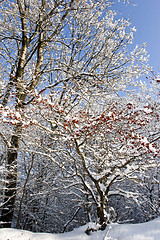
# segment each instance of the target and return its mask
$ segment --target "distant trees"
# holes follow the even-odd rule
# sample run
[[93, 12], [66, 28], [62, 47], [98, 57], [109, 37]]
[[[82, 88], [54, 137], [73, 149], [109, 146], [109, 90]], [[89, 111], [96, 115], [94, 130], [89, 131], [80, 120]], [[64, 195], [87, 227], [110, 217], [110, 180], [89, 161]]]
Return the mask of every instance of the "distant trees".
[[[20, 206], [15, 213], [17, 226], [35, 226], [34, 230], [40, 231], [41, 225], [37, 230], [32, 217], [37, 215], [40, 221], [45, 221], [49, 205], [55, 202], [48, 198], [49, 189], [54, 189], [54, 196], [58, 199], [61, 189], [71, 200], [78, 199], [75, 211], [85, 205], [89, 216], [89, 207], [92, 201], [96, 205], [98, 221], [102, 225], [109, 220], [108, 214], [109, 212], [108, 197], [112, 195], [124, 195], [129, 193], [119, 189], [112, 189], [113, 185], [126, 179], [136, 179], [136, 174], [145, 166], [152, 165], [152, 157], [158, 155], [158, 147], [155, 142], [159, 140], [159, 134], [152, 127], [152, 122], [159, 119], [157, 108], [153, 108], [154, 100], [144, 104], [143, 99], [139, 102], [133, 91], [135, 87], [140, 87], [139, 82], [134, 80], [148, 71], [146, 64], [148, 57], [144, 46], [140, 47], [136, 46], [129, 54], [127, 46], [132, 43], [134, 28], [129, 28], [130, 23], [124, 19], [116, 19], [108, 0], [78, 1], [72, 0], [62, 1], [46, 0], [29, 1], [18, 0], [13, 2], [7, 1], [1, 3], [0, 40], [0, 55], [1, 63], [0, 72], [1, 80], [0, 97], [1, 103], [0, 107], [1, 121], [0, 128], [2, 165], [1, 184], [2, 188], [1, 192], [3, 201], [0, 221], [2, 227], [11, 227], [15, 206], [16, 196]], [[21, 216], [24, 214], [25, 202], [30, 216], [20, 223]], [[37, 198], [36, 194], [42, 194], [47, 191], [46, 196]], [[147, 158], [150, 153], [151, 159]], [[65, 204], [65, 199], [61, 201]], [[17, 190], [22, 189], [21, 193]]]

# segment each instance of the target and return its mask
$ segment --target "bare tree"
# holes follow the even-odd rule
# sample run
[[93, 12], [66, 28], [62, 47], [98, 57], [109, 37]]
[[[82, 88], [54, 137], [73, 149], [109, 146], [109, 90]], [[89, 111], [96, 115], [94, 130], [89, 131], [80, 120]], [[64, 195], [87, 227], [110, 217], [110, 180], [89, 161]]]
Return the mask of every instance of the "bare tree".
[[[12, 110], [23, 116], [23, 112], [32, 99], [32, 92], [37, 89], [52, 82], [56, 85], [60, 82], [64, 82], [67, 80], [61, 79], [54, 79], [54, 73], [56, 70], [54, 64], [58, 62], [58, 58], [56, 61], [56, 54], [59, 50], [58, 48], [59, 42], [62, 46], [66, 46], [64, 35], [64, 33], [66, 26], [74, 14], [89, 5], [84, 0], [84, 4], [80, 2], [72, 0], [66, 1], [48, 1], [42, 0], [34, 1], [19, 0], [15, 1], [3, 1], [1, 5], [1, 29], [0, 34], [1, 68], [1, 76], [2, 80], [1, 89], [1, 107], [5, 109], [12, 104]], [[12, 129], [10, 129], [10, 135], [6, 140], [2, 132], [1, 137], [7, 145], [6, 167], [8, 168], [8, 174], [6, 178], [6, 186], [4, 203], [2, 206], [1, 218], [2, 226], [10, 227], [11, 225], [13, 215], [16, 192], [17, 170], [17, 157], [20, 144], [20, 139], [22, 135], [22, 129], [23, 125], [22, 120], [17, 114], [17, 120]], [[57, 67], [62, 64], [61, 68], [65, 73], [65, 63], [62, 62], [55, 66]]]
[[[114, 14], [109, 8], [109, 1], [105, 0], [100, 1], [96, 0], [85, 1], [69, 0], [64, 0], [60, 1], [52, 0], [47, 1], [43, 0], [30, 1], [26, 0], [8, 1], [2, 2], [0, 28], [0, 54], [1, 62], [0, 73], [2, 81], [0, 90], [2, 126], [0, 136], [7, 148], [6, 159], [7, 176], [6, 177], [6, 187], [4, 193], [4, 201], [1, 212], [1, 226], [6, 227], [10, 227], [12, 222], [15, 200], [17, 192], [17, 168], [18, 152], [27, 150], [45, 156], [49, 156], [58, 167], [63, 170], [64, 163], [61, 158], [72, 159], [70, 168], [74, 166], [73, 156], [70, 158], [68, 154], [76, 154], [83, 164], [84, 176], [89, 173], [88, 169], [85, 165], [85, 151], [80, 147], [88, 147], [88, 135], [83, 134], [80, 143], [76, 137], [69, 139], [75, 147], [74, 152], [66, 152], [67, 144], [63, 142], [65, 138], [69, 137], [79, 120], [72, 118], [72, 115], [76, 116], [77, 109], [82, 109], [83, 124], [87, 131], [88, 127], [85, 127], [85, 118], [87, 120], [91, 113], [87, 109], [93, 108], [98, 103], [98, 109], [96, 113], [99, 115], [101, 106], [104, 107], [107, 102], [106, 99], [125, 90], [127, 86], [135, 85], [134, 79], [147, 72], [146, 69], [147, 55], [144, 47], [136, 47], [131, 53], [127, 53], [127, 46], [132, 43], [134, 28], [129, 29], [129, 23], [126, 19], [116, 20]], [[99, 186], [101, 181], [94, 180], [97, 190], [101, 193]], [[81, 112], [77, 113], [81, 119]], [[72, 119], [73, 128], [69, 120]], [[86, 185], [84, 190], [89, 190]], [[43, 134], [37, 134], [43, 130]], [[94, 178], [87, 175], [93, 180]], [[101, 219], [101, 223], [105, 219]]]

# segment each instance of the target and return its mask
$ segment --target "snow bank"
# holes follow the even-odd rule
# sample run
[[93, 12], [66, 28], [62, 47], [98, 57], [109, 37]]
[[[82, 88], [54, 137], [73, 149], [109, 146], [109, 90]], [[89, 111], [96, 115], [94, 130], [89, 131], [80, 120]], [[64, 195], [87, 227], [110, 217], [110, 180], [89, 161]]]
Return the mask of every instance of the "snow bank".
[[104, 240], [108, 240], [148, 240], [160, 240], [160, 218], [159, 218], [157, 219], [156, 219], [146, 223], [136, 224], [131, 224], [113, 225], [112, 229], [110, 231], [109, 236], [112, 237]]
[[89, 236], [86, 234], [85, 233], [86, 228], [87, 230], [88, 225], [88, 224], [86, 225], [76, 229], [71, 232], [66, 233], [62, 234], [58, 234], [40, 233], [35, 233], [23, 230], [11, 229], [6, 229], [4, 228], [0, 229], [0, 240], [99, 240], [104, 239], [104, 234], [106, 233], [102, 231], [100, 232], [93, 233], [93, 234]]
[[87, 229], [88, 225], [83, 226], [68, 233], [60, 234], [38, 233], [33, 233], [28, 231], [12, 229], [0, 229], [0, 240], [160, 240], [160, 218], [158, 218], [154, 220], [146, 223], [136, 224], [113, 224], [105, 231], [94, 232], [89, 236], [85, 234], [85, 230]]

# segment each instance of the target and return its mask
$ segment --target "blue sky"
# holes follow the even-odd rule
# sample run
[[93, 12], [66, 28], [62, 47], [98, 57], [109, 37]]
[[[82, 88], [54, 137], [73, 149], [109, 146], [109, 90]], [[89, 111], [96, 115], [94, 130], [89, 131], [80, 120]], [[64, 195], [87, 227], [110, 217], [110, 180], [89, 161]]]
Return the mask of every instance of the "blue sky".
[[160, 0], [129, 0], [137, 6], [133, 6], [129, 4], [123, 4], [121, 0], [119, 4], [118, 0], [114, 7], [117, 11], [118, 10], [121, 15], [119, 15], [123, 17], [129, 18], [132, 24], [132, 26], [135, 26], [137, 30], [135, 33], [135, 37], [133, 43], [134, 45], [138, 44], [140, 45], [145, 42], [147, 43], [147, 47], [146, 48], [150, 56], [149, 63], [153, 68], [155, 74], [160, 73]]

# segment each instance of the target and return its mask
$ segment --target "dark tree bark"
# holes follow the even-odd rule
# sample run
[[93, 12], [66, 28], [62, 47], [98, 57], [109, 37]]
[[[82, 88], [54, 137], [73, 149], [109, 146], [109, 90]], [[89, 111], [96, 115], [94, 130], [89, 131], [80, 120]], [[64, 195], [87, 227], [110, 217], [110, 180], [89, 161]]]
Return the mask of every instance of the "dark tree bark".
[[18, 156], [17, 150], [18, 148], [19, 136], [13, 135], [11, 141], [11, 146], [7, 151], [7, 157], [6, 162], [7, 160], [6, 166], [7, 170], [6, 185], [4, 196], [5, 196], [0, 219], [0, 227], [4, 227], [7, 228], [11, 227], [12, 223], [13, 216], [14, 212], [14, 208], [16, 196], [17, 188], [16, 189], [17, 181], [17, 154]]

